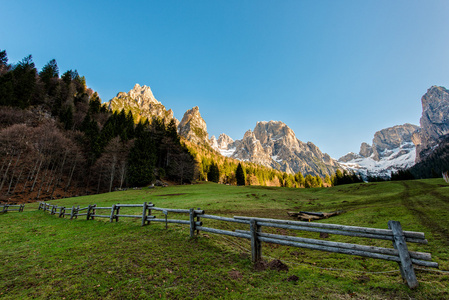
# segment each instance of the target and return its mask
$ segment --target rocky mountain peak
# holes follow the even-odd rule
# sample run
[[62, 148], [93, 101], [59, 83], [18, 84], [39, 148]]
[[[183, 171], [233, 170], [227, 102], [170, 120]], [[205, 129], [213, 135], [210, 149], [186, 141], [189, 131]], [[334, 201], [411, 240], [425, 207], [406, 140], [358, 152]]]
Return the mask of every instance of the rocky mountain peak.
[[178, 126], [178, 131], [180, 135], [184, 137], [188, 140], [194, 143], [199, 144], [205, 144], [210, 145], [209, 136], [207, 130], [207, 126], [205, 121], [201, 116], [198, 106], [196, 106], [191, 109], [186, 111], [181, 121]]
[[412, 136], [419, 128], [417, 125], [407, 124], [390, 127], [376, 132], [372, 141], [372, 146], [364, 142], [361, 145], [359, 154], [349, 153], [338, 160], [347, 168], [365, 176], [370, 175], [380, 176], [385, 178], [390, 177], [392, 171], [395, 171], [409, 167], [414, 164], [415, 148], [412, 142]]
[[210, 139], [209, 141], [209, 145], [210, 144], [212, 148], [217, 149], [219, 148], [218, 142], [214, 134]]
[[265, 120], [261, 122], [257, 122], [255, 129], [254, 127], [254, 132], [256, 136], [262, 143], [266, 143], [270, 140], [276, 140], [286, 136], [294, 136], [294, 132], [284, 123], [280, 121], [272, 121], [266, 122]]
[[160, 102], [156, 100], [154, 96], [150, 87], [145, 85], [141, 86], [137, 83], [136, 83], [133, 89], [129, 91], [128, 96], [133, 99], [140, 104], [143, 105], [150, 103], [160, 104]]
[[333, 173], [338, 166], [337, 162], [330, 158], [330, 156], [321, 152], [313, 143], [304, 143], [297, 139], [293, 131], [284, 123], [280, 121], [263, 121], [257, 122], [253, 131], [250, 129], [246, 131], [242, 139], [234, 141], [225, 135], [220, 135], [218, 142], [219, 147], [216, 149], [224, 155], [241, 160], [254, 162], [269, 167], [290, 173], [296, 173], [300, 171], [304, 174], [319, 174], [323, 175]]
[[365, 157], [369, 157], [373, 154], [373, 150], [372, 146], [371, 146], [365, 142], [364, 141], [361, 145], [360, 150], [359, 152], [360, 156]]
[[300, 149], [302, 143], [297, 139], [293, 130], [289, 128], [286, 124], [280, 121], [271, 121], [267, 122], [265, 121], [263, 122], [258, 122], [254, 130], [255, 137], [263, 144], [266, 144], [272, 147], [276, 144], [281, 144], [285, 146], [290, 149], [297, 151]]
[[395, 126], [383, 129], [375, 133], [373, 140], [373, 147], [374, 159], [378, 161], [387, 154], [388, 157], [388, 151], [401, 147], [401, 145], [406, 144], [412, 143], [412, 136], [415, 131], [419, 129], [418, 126], [406, 123], [407, 124]]
[[115, 97], [109, 101], [109, 109], [113, 111], [119, 111], [123, 110], [132, 112], [136, 122], [140, 121], [142, 119], [146, 119], [150, 120], [155, 117], [163, 120], [167, 124], [173, 119], [177, 125], [180, 122], [174, 118], [173, 112], [171, 109], [167, 110], [154, 96], [150, 87], [145, 85], [141, 86], [136, 84], [128, 93], [123, 92], [119, 92], [116, 97]]
[[421, 100], [422, 104], [422, 115], [420, 119], [421, 129], [413, 135], [413, 141], [416, 146], [417, 151], [416, 162], [418, 162], [429, 155], [438, 144], [441, 137], [445, 135], [449, 134], [449, 90], [443, 87], [437, 86], [431, 86], [423, 96]]
[[218, 148], [223, 149], [228, 149], [229, 145], [232, 145], [234, 142], [234, 140], [226, 134], [222, 133], [219, 137], [217, 141], [218, 147]]

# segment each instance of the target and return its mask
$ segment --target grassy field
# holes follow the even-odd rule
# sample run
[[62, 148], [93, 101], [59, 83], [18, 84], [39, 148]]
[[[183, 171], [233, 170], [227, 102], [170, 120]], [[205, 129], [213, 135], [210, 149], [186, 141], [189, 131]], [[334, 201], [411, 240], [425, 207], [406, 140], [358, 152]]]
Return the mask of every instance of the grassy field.
[[[416, 273], [420, 286], [412, 291], [403, 283], [396, 263], [372, 259], [269, 244], [263, 244], [262, 253], [267, 262], [278, 258], [289, 267], [289, 271], [255, 270], [250, 259], [250, 245], [248, 240], [202, 233], [197, 238], [189, 239], [189, 228], [184, 225], [169, 224], [168, 230], [162, 222], [140, 227], [140, 220], [125, 219], [112, 223], [105, 219], [87, 221], [82, 217], [71, 221], [37, 210], [37, 204], [27, 205], [23, 213], [10, 212], [0, 216], [0, 299], [159, 299], [209, 298], [244, 299], [352, 299], [449, 299], [449, 273], [418, 269]], [[51, 201], [55, 204], [68, 206], [94, 204], [106, 207], [116, 203], [134, 203], [153, 202], [157, 207], [178, 208], [202, 208], [206, 213], [231, 217], [237, 215], [290, 219], [286, 211], [324, 211], [345, 210], [343, 214], [319, 222], [380, 228], [386, 228], [389, 220], [400, 221], [404, 230], [425, 232], [429, 245], [408, 245], [411, 250], [430, 252], [442, 271], [449, 271], [449, 186], [441, 179], [398, 182], [367, 183], [318, 189], [297, 189], [266, 187], [239, 187], [207, 183], [185, 186], [135, 190]], [[336, 236], [330, 236], [331, 241], [362, 242], [368, 245], [391, 246], [391, 242]], [[245, 226], [209, 220], [204, 220], [204, 226], [225, 229], [249, 229]], [[319, 233], [295, 233], [299, 236], [318, 238]], [[185, 216], [169, 215], [169, 217], [188, 218]], [[288, 233], [284, 229], [271, 232]], [[127, 209], [125, 213], [133, 213], [133, 209]]]

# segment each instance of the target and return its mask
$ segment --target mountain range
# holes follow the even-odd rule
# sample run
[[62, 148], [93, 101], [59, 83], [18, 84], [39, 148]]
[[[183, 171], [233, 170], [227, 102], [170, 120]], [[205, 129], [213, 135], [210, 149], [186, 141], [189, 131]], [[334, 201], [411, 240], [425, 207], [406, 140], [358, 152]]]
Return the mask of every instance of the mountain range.
[[419, 126], [409, 124], [399, 125], [380, 130], [375, 133], [371, 145], [366, 142], [362, 143], [358, 154], [351, 152], [337, 160], [322, 152], [316, 145], [311, 142], [306, 143], [299, 140], [291, 128], [281, 121], [265, 121], [257, 122], [254, 129], [248, 129], [240, 140], [234, 140], [223, 132], [217, 139], [214, 135], [209, 139], [206, 123], [202, 117], [197, 106], [185, 112], [181, 122], [174, 118], [172, 109], [168, 110], [160, 102], [155, 99], [150, 87], [137, 84], [127, 93], [121, 92], [108, 103], [110, 110], [117, 111], [123, 109], [132, 111], [136, 121], [143, 119], [161, 118], [166, 123], [174, 120], [180, 135], [194, 144], [210, 148], [225, 156], [244, 161], [249, 161], [289, 173], [318, 174], [323, 176], [334, 173], [339, 168], [351, 170], [364, 176], [390, 177], [392, 172], [408, 168], [421, 161], [438, 148], [439, 140], [449, 133], [449, 91], [443, 87], [432, 86], [421, 99], [423, 111]]

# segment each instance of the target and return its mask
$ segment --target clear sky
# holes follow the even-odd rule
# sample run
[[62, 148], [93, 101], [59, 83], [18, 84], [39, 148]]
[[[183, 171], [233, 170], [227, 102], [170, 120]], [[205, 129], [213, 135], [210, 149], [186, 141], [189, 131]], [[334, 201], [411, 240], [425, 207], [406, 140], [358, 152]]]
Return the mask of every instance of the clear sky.
[[127, 92], [137, 83], [150, 86], [156, 98], [180, 119], [187, 109], [198, 106], [211, 135], [228, 134], [234, 139], [241, 139], [245, 131], [254, 128], [257, 121], [280, 120], [292, 128], [300, 140], [312, 142], [336, 159], [350, 151], [358, 153], [361, 142], [371, 143], [374, 133], [384, 128], [405, 123], [419, 124], [422, 95], [433, 85], [449, 86], [449, 1], [423, 0], [368, 0], [266, 1], [262, 0], [152, 1], [42, 1], [0, 0], [0, 49], [7, 51], [10, 63], [16, 63], [30, 53], [39, 69], [52, 59], [56, 59], [61, 73], [69, 69], [75, 69], [86, 78], [88, 86], [99, 92], [102, 101], [108, 101], [119, 92]]

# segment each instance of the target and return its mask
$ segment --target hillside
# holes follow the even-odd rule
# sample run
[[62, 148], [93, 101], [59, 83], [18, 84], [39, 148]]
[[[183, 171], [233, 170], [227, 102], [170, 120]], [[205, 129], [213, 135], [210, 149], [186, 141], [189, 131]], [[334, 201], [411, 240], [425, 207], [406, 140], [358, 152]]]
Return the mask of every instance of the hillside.
[[[429, 245], [415, 245], [409, 248], [418, 251], [429, 252], [445, 273], [433, 271], [416, 271], [420, 287], [410, 291], [402, 281], [396, 263], [263, 243], [262, 253], [266, 260], [279, 259], [289, 267], [289, 271], [254, 270], [250, 261], [249, 242], [241, 239], [201, 233], [197, 239], [190, 240], [187, 226], [170, 224], [167, 231], [164, 224], [156, 223], [141, 228], [140, 221], [122, 219], [118, 222], [110, 223], [104, 219], [88, 221], [82, 218], [75, 220], [62, 219], [37, 210], [37, 204], [27, 206], [25, 212], [0, 215], [0, 228], [4, 229], [0, 238], [0, 254], [4, 261], [0, 268], [2, 299], [54, 298], [113, 299], [144, 299], [150, 297], [173, 299], [196, 298], [245, 298], [254, 299], [277, 298], [288, 299], [300, 297], [304, 299], [316, 298], [337, 299], [363, 298], [376, 299], [445, 299], [449, 293], [448, 282], [449, 258], [447, 251], [449, 236], [448, 210], [449, 186], [441, 179], [357, 184], [323, 189], [294, 189], [267, 187], [244, 187], [220, 185], [210, 183], [162, 188], [135, 190], [51, 201], [56, 204], [70, 206], [96, 203], [100, 206], [109, 206], [115, 203], [139, 203], [151, 201], [161, 207], [180, 208], [200, 207], [208, 213], [230, 217], [240, 215], [288, 219], [286, 212], [292, 210], [325, 211], [343, 209], [346, 213], [320, 222], [380, 228], [387, 228], [388, 220], [399, 220], [405, 230], [425, 232]], [[228, 223], [203, 221], [213, 227], [227, 229]], [[368, 245], [377, 245], [390, 243], [367, 240]], [[351, 241], [349, 237], [332, 237], [332, 240]], [[316, 234], [304, 232], [305, 237], [317, 238]], [[297, 276], [297, 281], [288, 281], [293, 275]]]
[[[67, 70], [60, 78], [58, 65], [54, 59], [50, 61], [38, 72], [30, 54], [17, 64], [9, 64], [5, 50], [0, 52], [0, 203], [28, 202], [99, 193], [127, 187], [151, 185], [157, 179], [163, 179], [182, 184], [194, 181], [197, 168], [196, 163], [185, 147], [181, 144], [174, 119], [167, 121], [159, 115], [153, 115], [152, 119], [135, 117], [132, 111], [121, 110], [112, 112], [102, 103], [99, 95], [87, 86], [85, 77], [79, 75], [76, 70]], [[162, 116], [169, 114], [154, 98], [149, 88], [137, 86], [129, 94], [134, 97], [152, 98], [154, 107], [159, 108]], [[119, 94], [124, 98], [128, 99], [126, 94]]]

